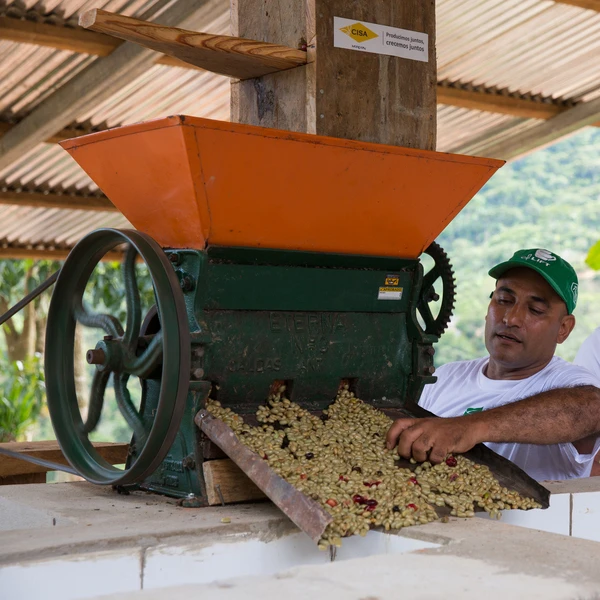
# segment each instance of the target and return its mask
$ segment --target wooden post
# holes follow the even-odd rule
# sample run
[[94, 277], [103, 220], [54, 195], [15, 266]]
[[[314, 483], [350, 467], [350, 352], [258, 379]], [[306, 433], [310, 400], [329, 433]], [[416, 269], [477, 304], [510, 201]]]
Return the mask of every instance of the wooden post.
[[[436, 64], [435, 41], [435, 0], [356, 0], [350, 3], [345, 0], [232, 0], [232, 35], [303, 49], [306, 45], [308, 65], [250, 80], [232, 82], [231, 121], [308, 133], [432, 150], [436, 149]], [[426, 34], [428, 38], [428, 58], [426, 62], [402, 57], [343, 48], [334, 45], [334, 16], [360, 24], [371, 23]], [[388, 41], [383, 39], [380, 47], [384, 49]]]

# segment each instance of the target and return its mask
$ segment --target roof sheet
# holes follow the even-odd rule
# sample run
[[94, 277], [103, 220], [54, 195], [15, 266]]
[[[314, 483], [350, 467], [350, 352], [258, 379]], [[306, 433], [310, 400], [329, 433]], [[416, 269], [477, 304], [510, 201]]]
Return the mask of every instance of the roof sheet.
[[[505, 90], [510, 93], [538, 95], [567, 102], [586, 101], [600, 97], [600, 13], [546, 0], [437, 0], [437, 33], [438, 79]], [[227, 78], [197, 70], [155, 65], [104, 102], [90, 108], [77, 121], [88, 127], [104, 127], [132, 123], [172, 114], [186, 114], [224, 120], [229, 119], [229, 82]], [[0, 41], [0, 115], [3, 119], [16, 121], [28, 114], [51, 92], [93, 61], [94, 57], [27, 44]], [[86, 232], [101, 226], [130, 226], [118, 213], [5, 206], [0, 206], [0, 244], [70, 246]], [[0, 172], [0, 187], [33, 189], [42, 191], [73, 190], [83, 193], [98, 193], [96, 186], [65, 152], [56, 144], [41, 144]], [[438, 106], [438, 150], [474, 153], [486, 143], [535, 126], [536, 120], [443, 105]], [[93, 8], [149, 19], [169, 5], [169, 0], [26, 0], [6, 0], [0, 7], [0, 15], [75, 26], [80, 12]], [[229, 2], [217, 0], [222, 6], [213, 22], [203, 25], [202, 30], [213, 33], [229, 33]]]

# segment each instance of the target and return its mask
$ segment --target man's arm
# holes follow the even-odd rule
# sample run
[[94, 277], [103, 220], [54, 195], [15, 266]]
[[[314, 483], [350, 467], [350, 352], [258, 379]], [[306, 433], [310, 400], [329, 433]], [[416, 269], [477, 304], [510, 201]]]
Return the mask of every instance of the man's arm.
[[387, 444], [390, 449], [397, 445], [399, 454], [406, 458], [414, 457], [419, 462], [426, 460], [436, 463], [442, 462], [448, 453], [454, 452], [461, 453], [467, 451], [480, 442], [551, 444], [569, 442], [584, 442], [586, 438], [600, 432], [600, 389], [591, 385], [550, 390], [504, 406], [455, 418], [398, 419], [393, 424], [387, 433]]

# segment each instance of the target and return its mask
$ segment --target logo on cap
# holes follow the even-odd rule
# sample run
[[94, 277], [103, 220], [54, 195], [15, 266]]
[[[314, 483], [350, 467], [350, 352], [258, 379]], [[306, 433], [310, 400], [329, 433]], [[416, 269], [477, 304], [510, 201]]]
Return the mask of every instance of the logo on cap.
[[573, 282], [571, 285], [571, 290], [573, 298], [573, 300], [574, 306], [577, 302], [578, 298], [578, 283]]
[[556, 256], [547, 250], [543, 249], [537, 249], [534, 254], [529, 253], [529, 254], [520, 257], [522, 260], [545, 264], [546, 267], [550, 266], [549, 262], [550, 263], [557, 260]]
[[546, 261], [555, 261], [556, 257], [550, 252], [544, 249], [539, 249], [535, 251], [535, 256], [540, 259]]

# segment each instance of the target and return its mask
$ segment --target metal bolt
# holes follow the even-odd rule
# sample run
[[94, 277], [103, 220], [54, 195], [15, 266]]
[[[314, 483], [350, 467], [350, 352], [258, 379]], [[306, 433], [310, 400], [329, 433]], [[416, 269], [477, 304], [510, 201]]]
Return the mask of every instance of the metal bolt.
[[181, 288], [184, 292], [188, 292], [193, 290], [194, 288], [194, 279], [189, 276], [183, 276], [180, 282]]
[[320, 114], [320, 118], [323, 119], [324, 118], [324, 114]]
[[176, 253], [170, 253], [168, 256], [170, 262], [175, 265], [179, 265], [181, 261], [181, 257], [180, 254]]
[[433, 356], [435, 353], [435, 349], [431, 346], [427, 348], [426, 349], [425, 351], [429, 356]]
[[193, 455], [189, 455], [183, 459], [182, 466], [187, 469], [194, 469], [196, 465], [195, 460]]
[[435, 371], [435, 367], [434, 366], [430, 366], [425, 368], [425, 373], [432, 375]]
[[104, 351], [101, 349], [89, 349], [86, 354], [86, 359], [87, 363], [91, 365], [93, 364], [97, 365], [101, 365], [105, 363], [106, 357]]
[[201, 379], [204, 375], [204, 369], [202, 368], [197, 368], [193, 370], [192, 374], [194, 379]]

